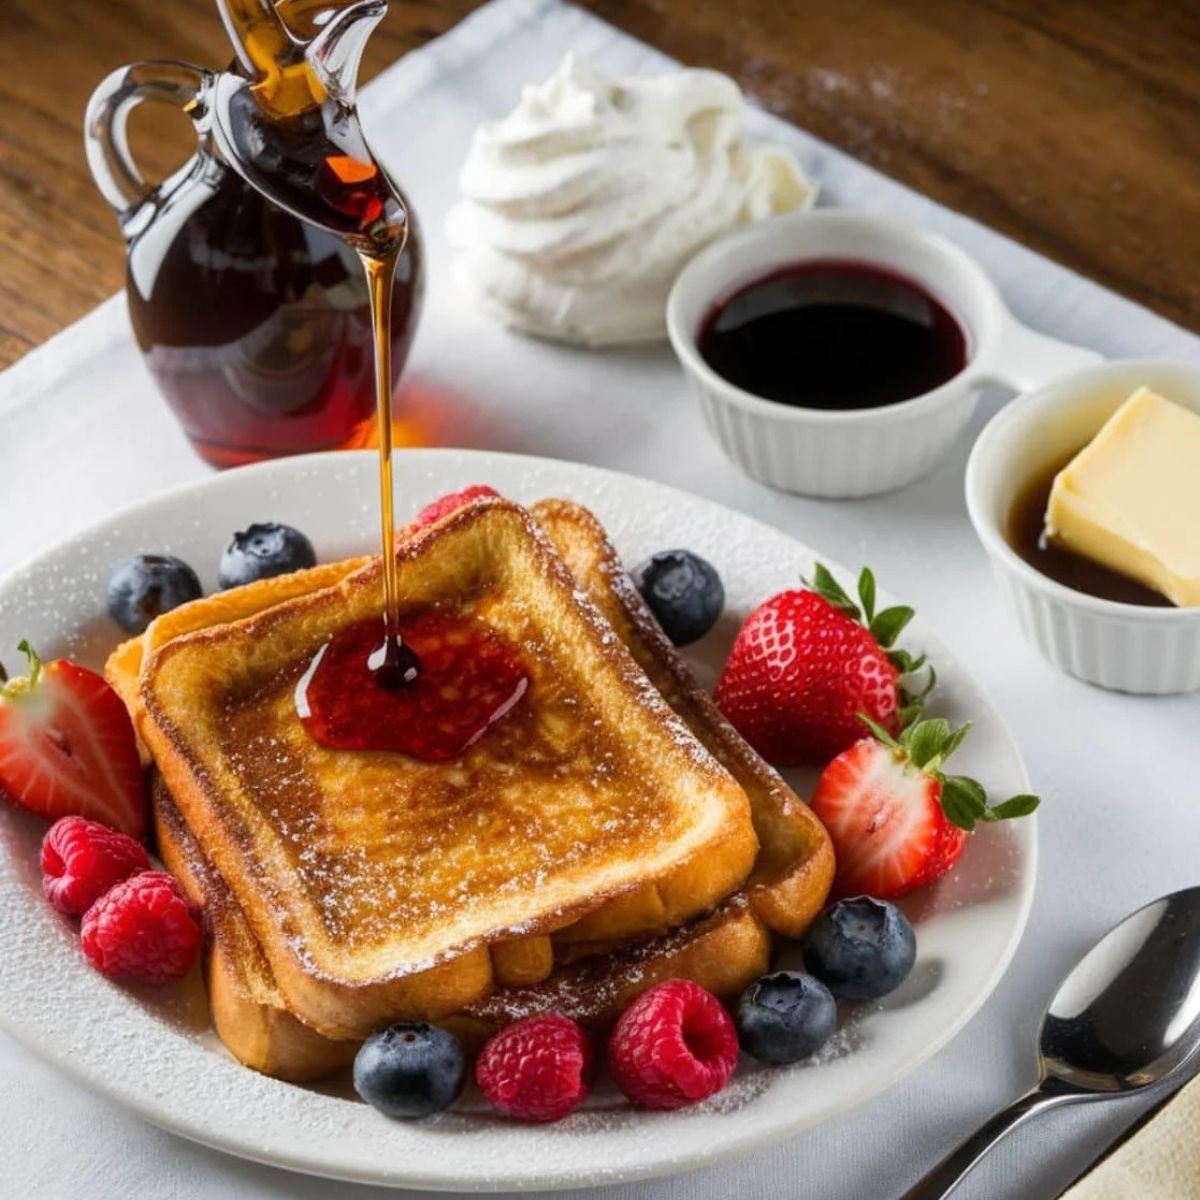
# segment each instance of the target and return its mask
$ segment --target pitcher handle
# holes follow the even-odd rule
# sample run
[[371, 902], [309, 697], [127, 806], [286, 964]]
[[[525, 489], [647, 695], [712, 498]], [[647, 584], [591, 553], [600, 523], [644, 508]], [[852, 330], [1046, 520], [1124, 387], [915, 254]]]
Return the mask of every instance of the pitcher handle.
[[192, 117], [200, 136], [208, 131], [206, 95], [213, 79], [208, 71], [176, 60], [148, 60], [115, 70], [94, 90], [86, 109], [84, 136], [87, 159], [98, 188], [117, 213], [123, 232], [130, 237], [133, 221], [162, 185], [147, 181], [131, 154], [126, 134], [126, 124], [130, 111], [145, 99], [174, 106]]

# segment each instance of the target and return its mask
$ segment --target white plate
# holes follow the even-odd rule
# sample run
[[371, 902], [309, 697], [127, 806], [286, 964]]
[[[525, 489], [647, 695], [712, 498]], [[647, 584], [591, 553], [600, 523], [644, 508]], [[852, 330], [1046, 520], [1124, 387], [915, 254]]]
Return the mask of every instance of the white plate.
[[[727, 1091], [695, 1108], [671, 1114], [634, 1112], [603, 1084], [586, 1109], [551, 1127], [524, 1126], [497, 1118], [470, 1096], [453, 1112], [416, 1124], [391, 1123], [336, 1084], [313, 1090], [268, 1079], [237, 1065], [211, 1033], [195, 982], [160, 991], [112, 985], [89, 969], [79, 951], [73, 924], [56, 915], [41, 897], [36, 848], [45, 824], [0, 804], [0, 1022], [37, 1052], [86, 1084], [172, 1132], [236, 1155], [313, 1174], [381, 1184], [454, 1190], [536, 1189], [598, 1184], [685, 1171], [814, 1126], [881, 1094], [948, 1043], [996, 987], [1016, 947], [1031, 905], [1036, 867], [1035, 821], [982, 828], [951, 877], [905, 904], [918, 933], [918, 963], [906, 985], [882, 1003], [849, 1011], [834, 1045], [817, 1063], [770, 1071], [744, 1062]], [[6, 654], [25, 635], [47, 655], [67, 654], [97, 666], [119, 636], [103, 610], [109, 565], [122, 556], [149, 550], [179, 554], [213, 587], [219, 551], [230, 532], [256, 520], [282, 520], [308, 532], [323, 560], [373, 549], [376, 537], [374, 456], [355, 452], [286, 460], [220, 475], [129, 510], [37, 558], [0, 584], [0, 642]], [[481, 481], [520, 501], [566, 495], [593, 507], [630, 565], [657, 549], [686, 545], [716, 564], [727, 587], [728, 612], [690, 657], [710, 685], [740, 621], [753, 606], [810, 571], [814, 552], [768, 526], [693, 496], [632, 477], [569, 463], [480, 452], [428, 450], [399, 453], [397, 511], [404, 515], [436, 495]], [[935, 710], [953, 720], [977, 722], [956, 763], [998, 795], [1026, 791], [1029, 784], [1018, 750], [988, 699], [930, 631], [916, 621], [904, 643], [929, 652], [940, 671]]]

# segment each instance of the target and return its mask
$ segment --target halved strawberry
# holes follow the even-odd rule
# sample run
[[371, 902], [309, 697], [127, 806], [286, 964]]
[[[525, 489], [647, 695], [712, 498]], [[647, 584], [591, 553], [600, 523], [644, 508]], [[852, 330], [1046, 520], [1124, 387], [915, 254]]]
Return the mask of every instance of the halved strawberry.
[[52, 819], [70, 815], [84, 816], [141, 839], [147, 829], [147, 800], [133, 727], [123, 701], [100, 675], [62, 658], [44, 664], [26, 641], [19, 644], [29, 661], [29, 676], [6, 681], [0, 687], [0, 793], [19, 806]]
[[991, 807], [981, 784], [965, 776], [946, 776], [940, 768], [967, 735], [969, 724], [953, 730], [943, 718], [918, 721], [896, 737], [863, 716], [874, 736], [861, 739], [831, 762], [821, 776], [810, 803], [832, 838], [837, 864], [834, 892], [840, 896], [865, 894], [881, 899], [900, 897], [943, 876], [957, 862], [977, 821], [995, 821], [1028, 815], [1040, 804], [1037, 796], [1022, 794]]
[[895, 647], [897, 637], [914, 614], [911, 608], [896, 605], [877, 612], [875, 580], [870, 570], [864, 567], [858, 581], [859, 603], [853, 602], [827, 569], [818, 562], [810, 586], [777, 594], [752, 612], [739, 631], [715, 691], [714, 700], [728, 720], [761, 755], [776, 766], [824, 765], [862, 736], [857, 714], [864, 713], [894, 735], [915, 715], [935, 679], [931, 667], [925, 688], [914, 696], [903, 689], [902, 677], [925, 666], [925, 661]]

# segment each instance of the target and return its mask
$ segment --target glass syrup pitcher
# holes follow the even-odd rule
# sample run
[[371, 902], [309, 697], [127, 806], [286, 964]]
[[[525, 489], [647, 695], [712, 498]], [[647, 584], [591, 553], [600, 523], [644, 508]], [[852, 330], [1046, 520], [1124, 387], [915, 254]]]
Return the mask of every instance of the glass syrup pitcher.
[[[375, 364], [369, 281], [359, 261], [363, 246], [394, 257], [389, 323], [392, 368], [399, 374], [415, 331], [424, 287], [419, 232], [402, 192], [377, 164], [362, 137], [354, 105], [357, 71], [367, 36], [386, 12], [386, 0], [217, 0], [237, 55], [231, 69], [219, 74], [174, 61], [146, 61], [116, 71], [99, 85], [88, 106], [85, 137], [89, 163], [100, 190], [116, 211], [127, 246], [127, 293], [131, 323], [148, 367], [198, 453], [220, 467], [281, 455], [371, 444], [377, 431]], [[193, 158], [162, 183], [146, 182], [130, 154], [124, 130], [129, 112], [143, 100], [172, 105], [190, 116], [200, 142]]]

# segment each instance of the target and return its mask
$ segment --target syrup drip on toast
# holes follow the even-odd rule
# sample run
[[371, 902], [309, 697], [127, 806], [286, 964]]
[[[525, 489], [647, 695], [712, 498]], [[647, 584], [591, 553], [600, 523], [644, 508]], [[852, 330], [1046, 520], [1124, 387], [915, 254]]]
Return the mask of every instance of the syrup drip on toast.
[[307, 732], [315, 741], [334, 749], [398, 751], [428, 762], [456, 759], [520, 701], [529, 687], [529, 674], [519, 654], [495, 632], [480, 622], [429, 611], [401, 622], [402, 644], [424, 664], [420, 674], [403, 687], [389, 686], [371, 666], [372, 651], [378, 646], [378, 628], [374, 621], [360, 622], [339, 634], [320, 649], [296, 686], [295, 707]]
[[372, 651], [366, 663], [377, 685], [384, 688], [397, 689], [412, 684], [421, 673], [421, 660], [401, 634], [399, 618], [399, 589], [394, 536], [394, 490], [392, 468], [392, 383], [390, 326], [393, 276], [403, 245], [402, 240], [382, 255], [374, 255], [364, 249], [358, 251], [367, 276], [370, 295], [375, 347], [381, 524], [384, 592], [383, 642]]

